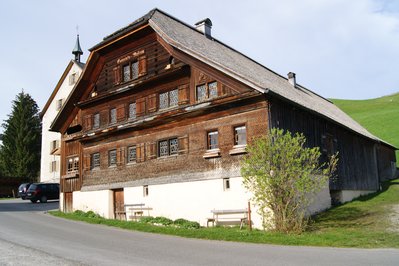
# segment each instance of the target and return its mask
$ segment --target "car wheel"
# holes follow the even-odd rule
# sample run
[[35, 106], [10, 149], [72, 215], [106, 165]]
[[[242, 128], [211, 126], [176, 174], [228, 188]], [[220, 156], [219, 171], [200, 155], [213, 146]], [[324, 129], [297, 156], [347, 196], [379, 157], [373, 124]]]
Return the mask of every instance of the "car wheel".
[[31, 199], [32, 204], [33, 203], [36, 203], [38, 201], [36, 200]]
[[27, 199], [26, 198], [22, 196], [21, 199], [23, 200]]
[[47, 197], [46, 196], [42, 196], [40, 199], [41, 204], [42, 203], [46, 203], [47, 201]]

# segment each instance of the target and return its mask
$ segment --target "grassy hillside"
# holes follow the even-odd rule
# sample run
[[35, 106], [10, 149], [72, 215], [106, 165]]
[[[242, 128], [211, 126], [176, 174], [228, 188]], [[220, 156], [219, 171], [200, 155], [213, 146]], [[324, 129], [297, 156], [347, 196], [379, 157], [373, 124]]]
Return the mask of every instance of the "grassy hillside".
[[[379, 98], [366, 100], [351, 100], [331, 99], [334, 103], [345, 112], [348, 114], [373, 134], [399, 148], [399, 93]], [[396, 154], [397, 160], [399, 157], [399, 153], [397, 150]], [[398, 161], [397, 165], [399, 165]]]

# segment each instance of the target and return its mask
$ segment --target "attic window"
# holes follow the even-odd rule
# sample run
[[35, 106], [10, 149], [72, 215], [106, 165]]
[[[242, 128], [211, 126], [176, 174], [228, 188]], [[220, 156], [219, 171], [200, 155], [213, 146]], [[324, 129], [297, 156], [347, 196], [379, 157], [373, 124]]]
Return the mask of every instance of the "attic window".
[[196, 100], [199, 102], [218, 97], [217, 81], [213, 81], [215, 82], [205, 83], [207, 84], [198, 85], [196, 88]]
[[126, 82], [130, 80], [137, 79], [139, 75], [139, 65], [138, 61], [133, 61], [123, 66], [123, 82]]
[[113, 68], [114, 85], [118, 85], [122, 83], [134, 80], [146, 74], [147, 74], [147, 58], [144, 50], [140, 50], [120, 58], [116, 62], [117, 66]]

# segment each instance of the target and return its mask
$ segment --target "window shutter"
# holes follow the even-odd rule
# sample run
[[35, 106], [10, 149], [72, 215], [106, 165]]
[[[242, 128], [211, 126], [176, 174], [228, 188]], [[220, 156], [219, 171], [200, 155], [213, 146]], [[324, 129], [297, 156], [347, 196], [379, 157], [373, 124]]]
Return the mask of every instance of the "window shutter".
[[157, 96], [159, 95], [155, 94], [152, 94], [148, 96], [148, 112], [155, 112], [157, 109]]
[[116, 111], [117, 113], [117, 121], [119, 122], [125, 120], [125, 116], [126, 114], [125, 109], [125, 105], [122, 104], [118, 106], [116, 110], [118, 111]]
[[145, 107], [146, 102], [146, 98], [140, 98], [136, 100], [136, 116], [141, 116], [145, 115], [145, 113], [146, 105]]
[[145, 160], [145, 147], [144, 143], [142, 144], [137, 144], [136, 147], [136, 162], [144, 162]]
[[123, 164], [124, 160], [123, 161], [124, 155], [123, 157], [124, 151], [124, 147], [117, 149], [117, 156], [116, 161], [117, 159], [117, 165], [119, 166]]
[[84, 126], [86, 130], [91, 130], [92, 128], [92, 120], [91, 115], [86, 115], [84, 119]]
[[156, 151], [156, 142], [151, 142], [153, 143], [147, 143], [146, 148], [147, 156], [147, 160], [154, 159], [155, 159], [157, 154]]
[[60, 148], [60, 140], [56, 140], [55, 148], [56, 146], [56, 148]]
[[186, 85], [179, 86], [178, 91], [178, 103], [179, 105], [186, 104], [189, 102], [189, 86], [188, 84], [184, 84]]
[[179, 137], [178, 140], [179, 150], [179, 154], [187, 154], [189, 149], [189, 146], [188, 135], [184, 135], [186, 136]]
[[54, 171], [56, 172], [59, 171], [59, 161], [56, 161], [55, 163], [55, 167]]
[[118, 67], [113, 68], [114, 78], [114, 85], [117, 85], [121, 83], [121, 66], [116, 66]]
[[88, 171], [90, 168], [90, 154], [86, 154], [84, 155], [83, 170]]
[[138, 61], [138, 65], [139, 73], [138, 75], [139, 77], [145, 75], [147, 72], [147, 59], [145, 55], [140, 57], [139, 57]]
[[52, 166], [52, 162], [50, 162], [49, 165], [49, 172], [52, 173], [53, 171]]

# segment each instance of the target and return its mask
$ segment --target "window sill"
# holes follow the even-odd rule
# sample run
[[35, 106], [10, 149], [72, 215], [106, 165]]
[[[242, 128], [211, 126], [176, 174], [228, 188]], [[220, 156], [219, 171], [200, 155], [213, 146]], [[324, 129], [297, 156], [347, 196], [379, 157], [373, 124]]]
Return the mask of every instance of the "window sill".
[[163, 160], [166, 159], [175, 158], [179, 155], [177, 154], [173, 154], [171, 155], [163, 156], [159, 157], [159, 156], [155, 159], [159, 160]]
[[246, 145], [237, 145], [232, 147], [234, 148], [230, 150], [229, 153], [230, 155], [234, 155], [243, 154], [247, 153], [246, 149]]
[[214, 158], [219, 157], [221, 156], [220, 151], [220, 149], [214, 149], [212, 150], [207, 150], [203, 156], [204, 159]]

